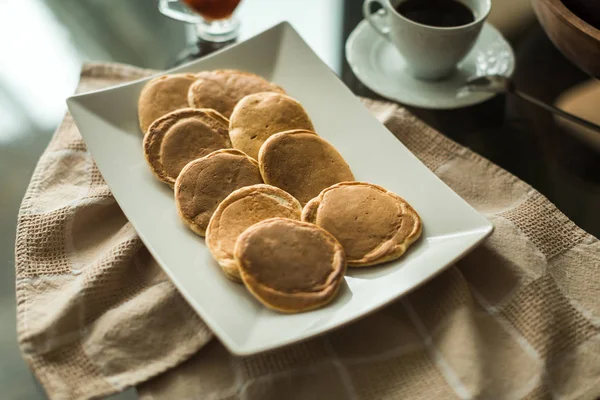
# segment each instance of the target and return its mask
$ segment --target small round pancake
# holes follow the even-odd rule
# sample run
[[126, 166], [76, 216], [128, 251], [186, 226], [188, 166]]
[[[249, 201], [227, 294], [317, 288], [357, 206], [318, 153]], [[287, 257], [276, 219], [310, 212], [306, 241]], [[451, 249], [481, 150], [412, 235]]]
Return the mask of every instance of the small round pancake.
[[224, 149], [215, 151], [204, 157], [193, 161], [186, 165], [177, 178], [174, 189], [176, 205], [179, 214], [189, 228], [199, 235], [204, 236], [211, 217], [219, 204], [223, 200], [232, 192], [243, 187], [258, 184], [262, 182], [257, 162], [242, 152], [234, 149]]
[[314, 131], [314, 127], [308, 115], [300, 103], [294, 99], [286, 95], [278, 93], [257, 93], [243, 98], [236, 106], [230, 118], [230, 134], [234, 148], [240, 149], [252, 157], [257, 158], [261, 146], [272, 135], [284, 131], [300, 129]]
[[225, 273], [227, 277], [237, 282], [241, 282], [238, 266], [233, 255], [237, 237], [249, 227], [263, 220], [276, 217], [300, 220], [302, 208], [299, 202], [293, 197], [279, 188], [263, 184], [259, 184], [242, 188], [233, 192], [220, 203], [210, 220], [206, 233], [206, 243], [210, 251]]
[[241, 277], [248, 290], [264, 305], [274, 310], [287, 313], [293, 313], [311, 310], [329, 303], [337, 294], [346, 269], [346, 263], [343, 248], [331, 234], [315, 225], [290, 219], [272, 218], [258, 223], [245, 230], [239, 237], [236, 243], [234, 254], [239, 267]]
[[149, 128], [144, 140], [144, 154], [154, 173], [162, 181], [173, 186], [181, 170], [191, 161], [203, 157], [216, 150], [226, 148], [232, 148], [225, 117], [212, 110], [187, 108], [174, 111], [156, 120]]
[[316, 196], [324, 189], [334, 184], [345, 181], [353, 181], [354, 177], [347, 163], [332, 145], [317, 135], [301, 131], [280, 132], [267, 139], [260, 150], [258, 159], [261, 172], [265, 183], [278, 187], [286, 191], [300, 201], [303, 205]]
[[196, 76], [192, 74], [172, 74], [158, 77], [151, 80], [145, 85], [141, 92], [138, 102], [138, 113], [140, 128], [145, 135], [148, 128], [154, 121], [170, 112], [179, 109], [188, 107], [187, 95], [190, 85], [196, 80]]
[[422, 223], [418, 214], [405, 200], [381, 187], [373, 184], [361, 182], [344, 182], [330, 187], [324, 190], [304, 207], [302, 220], [321, 226], [335, 236], [344, 248], [349, 266], [370, 266], [393, 260], [401, 256], [411, 244], [420, 237], [422, 230]]
[[189, 88], [187, 95], [187, 100], [190, 107], [215, 109], [228, 118], [231, 114], [236, 104], [244, 97], [250, 94], [262, 92], [272, 92], [285, 93], [285, 91], [280, 87], [255, 74], [234, 70], [216, 70], [214, 71], [203, 71], [196, 74], [196, 80]]

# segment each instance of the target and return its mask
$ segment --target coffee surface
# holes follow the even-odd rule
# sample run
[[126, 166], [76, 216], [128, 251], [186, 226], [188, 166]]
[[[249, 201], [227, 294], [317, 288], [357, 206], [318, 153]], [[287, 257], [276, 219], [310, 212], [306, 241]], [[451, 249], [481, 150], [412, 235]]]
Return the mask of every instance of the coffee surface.
[[469, 24], [475, 20], [474, 14], [470, 8], [458, 1], [454, 0], [408, 0], [399, 4], [396, 8], [397, 12], [408, 19], [421, 24], [439, 27], [454, 27]]

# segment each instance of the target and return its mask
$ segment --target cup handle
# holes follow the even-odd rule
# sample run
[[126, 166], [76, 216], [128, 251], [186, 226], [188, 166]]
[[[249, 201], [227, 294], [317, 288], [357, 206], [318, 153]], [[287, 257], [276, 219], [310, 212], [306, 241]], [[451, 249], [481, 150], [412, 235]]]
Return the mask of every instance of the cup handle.
[[[390, 30], [389, 25], [385, 24], [381, 24], [374, 20], [374, 14], [370, 10], [373, 3], [379, 4], [382, 8], [376, 12], [381, 17], [385, 17], [389, 12], [386, 7], [384, 3], [379, 0], [365, 0], [363, 4], [363, 13], [364, 17], [370, 24], [376, 32], [388, 40], [390, 40]], [[384, 18], [378, 18], [380, 21]]]

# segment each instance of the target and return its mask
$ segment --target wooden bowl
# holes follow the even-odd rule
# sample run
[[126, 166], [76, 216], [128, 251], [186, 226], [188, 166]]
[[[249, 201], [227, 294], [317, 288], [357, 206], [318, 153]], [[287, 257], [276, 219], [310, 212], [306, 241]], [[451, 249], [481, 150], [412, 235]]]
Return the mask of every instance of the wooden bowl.
[[600, 30], [596, 28], [575, 14], [572, 10], [576, 10], [588, 21], [598, 21], [600, 17], [600, 1], [594, 0], [567, 0], [568, 7], [560, 0], [533, 0], [533, 8], [543, 28], [556, 47], [568, 58], [580, 68], [596, 78], [600, 78]]

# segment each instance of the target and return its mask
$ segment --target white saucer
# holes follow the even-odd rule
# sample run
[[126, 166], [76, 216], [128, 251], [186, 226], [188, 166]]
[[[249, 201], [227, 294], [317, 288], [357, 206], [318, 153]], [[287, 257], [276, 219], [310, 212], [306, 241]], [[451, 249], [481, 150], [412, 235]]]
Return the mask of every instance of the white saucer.
[[407, 105], [431, 109], [450, 109], [464, 107], [482, 102], [494, 96], [492, 93], [470, 93], [463, 88], [467, 77], [495, 74], [510, 76], [513, 72], [515, 61], [512, 49], [502, 35], [490, 23], [485, 23], [480, 36], [473, 49], [459, 65], [454, 75], [441, 81], [423, 81], [415, 79], [405, 71], [405, 61], [393, 45], [375, 32], [367, 21], [363, 19], [350, 35], [346, 43], [346, 58], [354, 73], [363, 84], [380, 95]]

